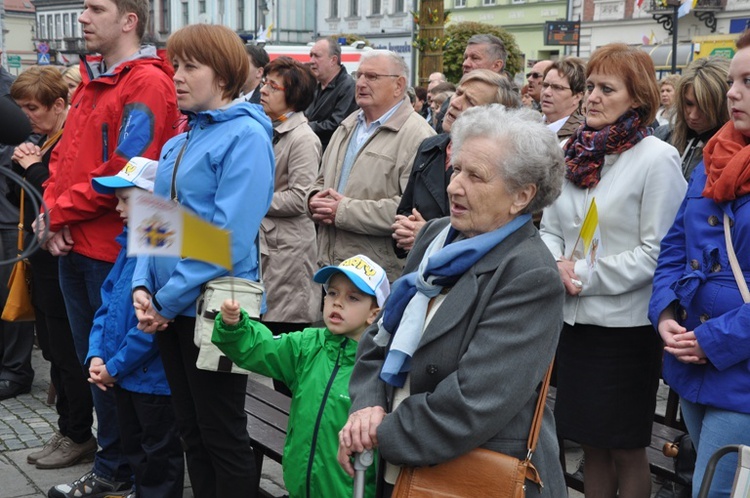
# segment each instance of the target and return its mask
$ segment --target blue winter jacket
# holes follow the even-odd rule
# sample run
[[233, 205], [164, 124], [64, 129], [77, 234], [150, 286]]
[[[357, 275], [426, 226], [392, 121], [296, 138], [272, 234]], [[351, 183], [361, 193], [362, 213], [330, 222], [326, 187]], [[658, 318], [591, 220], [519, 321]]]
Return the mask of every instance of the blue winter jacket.
[[89, 350], [86, 360], [86, 366], [93, 357], [100, 357], [105, 363], [109, 374], [117, 379], [117, 384], [127, 390], [140, 393], [162, 395], [170, 395], [170, 391], [154, 335], [145, 333], [137, 329], [138, 321], [135, 314], [131, 293], [131, 282], [136, 263], [136, 257], [127, 257], [127, 227], [116, 239], [122, 248], [101, 289], [102, 306], [96, 311], [89, 340]]
[[[234, 276], [257, 280], [258, 254], [256, 239], [261, 222], [271, 203], [274, 187], [274, 172], [275, 164], [271, 140], [273, 130], [271, 122], [260, 106], [243, 102], [234, 102], [223, 108], [189, 115], [190, 131], [172, 138], [163, 146], [155, 179], [154, 195], [170, 199], [176, 160], [184, 146], [174, 182], [178, 202], [208, 222], [231, 232]], [[195, 316], [195, 303], [203, 284], [215, 278], [227, 275], [229, 271], [214, 264], [187, 258], [140, 256], [134, 277], [133, 288], [143, 286], [152, 294], [155, 308], [168, 320], [180, 315]]]
[[662, 241], [649, 309], [649, 319], [657, 327], [660, 313], [669, 306], [675, 306], [675, 317], [688, 331], [693, 330], [709, 361], [705, 365], [685, 364], [678, 362], [673, 355], [665, 354], [663, 376], [672, 388], [688, 401], [737, 412], [750, 413], [750, 304], [744, 303], [729, 265], [723, 231], [723, 213], [727, 213], [733, 222], [731, 232], [733, 245], [746, 280], [750, 282], [750, 194], [729, 202], [720, 204], [701, 196], [707, 179], [702, 161], [694, 170], [687, 192], [673, 225]]

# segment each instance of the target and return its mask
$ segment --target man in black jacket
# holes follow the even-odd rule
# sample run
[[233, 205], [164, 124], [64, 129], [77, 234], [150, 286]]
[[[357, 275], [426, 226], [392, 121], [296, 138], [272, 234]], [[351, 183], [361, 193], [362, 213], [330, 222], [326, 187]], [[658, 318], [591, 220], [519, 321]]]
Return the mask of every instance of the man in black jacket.
[[333, 133], [342, 121], [358, 107], [354, 99], [355, 83], [341, 63], [341, 48], [334, 38], [322, 38], [313, 45], [310, 52], [310, 67], [318, 82], [313, 103], [306, 109], [305, 114], [309, 121], [310, 126], [320, 139], [323, 151], [327, 146]]

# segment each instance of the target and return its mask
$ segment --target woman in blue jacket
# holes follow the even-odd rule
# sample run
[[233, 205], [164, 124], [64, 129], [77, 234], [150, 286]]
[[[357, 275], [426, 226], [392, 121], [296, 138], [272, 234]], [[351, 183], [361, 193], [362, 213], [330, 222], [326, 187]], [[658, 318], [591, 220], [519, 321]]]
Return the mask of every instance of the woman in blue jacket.
[[[738, 51], [731, 63], [728, 80], [730, 87], [727, 95], [731, 111], [731, 120], [716, 133], [704, 148], [704, 161], [695, 168], [685, 197], [672, 227], [662, 242], [649, 310], [649, 317], [665, 343], [663, 377], [680, 396], [685, 422], [696, 446], [698, 455], [693, 480], [693, 493], [697, 495], [709, 457], [720, 447], [729, 444], [750, 444], [750, 305], [744, 302], [730, 265], [724, 235], [724, 223], [729, 224], [732, 244], [746, 281], [750, 275], [750, 145], [750, 85], [746, 75], [750, 66], [750, 32], [746, 32], [737, 43]], [[730, 497], [737, 458], [725, 457], [720, 463], [711, 490], [710, 497]]]
[[[249, 71], [249, 63], [242, 43], [235, 33], [223, 26], [199, 24], [185, 27], [172, 34], [167, 42], [168, 55], [174, 66], [178, 106], [189, 118], [190, 130], [168, 141], [162, 150], [154, 188], [155, 195], [172, 199], [207, 221], [232, 233], [232, 253], [233, 275], [258, 281], [258, 248], [255, 242], [261, 222], [271, 203], [274, 184], [274, 159], [271, 141], [272, 125], [260, 106], [232, 101], [237, 97]], [[256, 496], [257, 478], [246, 425], [244, 406], [246, 375], [198, 370], [195, 365], [199, 350], [193, 342], [196, 301], [204, 284], [229, 272], [213, 264], [187, 258], [147, 257], [139, 259], [133, 282], [133, 297], [142, 331], [157, 332], [157, 340], [171, 390], [181, 436], [186, 446], [188, 471], [195, 497]]]

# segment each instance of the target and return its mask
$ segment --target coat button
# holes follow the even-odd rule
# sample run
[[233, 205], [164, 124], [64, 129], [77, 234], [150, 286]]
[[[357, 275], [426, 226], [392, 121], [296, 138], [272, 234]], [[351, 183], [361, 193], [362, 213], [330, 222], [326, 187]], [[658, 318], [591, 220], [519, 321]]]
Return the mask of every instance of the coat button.
[[682, 308], [680, 311], [680, 317], [681, 321], [685, 321], [687, 319], [688, 315], [686, 309]]
[[717, 216], [713, 215], [712, 215], [708, 217], [708, 222], [710, 226], [717, 226], [719, 223], [719, 219]]
[[720, 263], [716, 263], [712, 266], [711, 271], [711, 272], [715, 272], [714, 273], [721, 271], [722, 268]]
[[696, 270], [697, 270], [700, 268], [700, 264], [698, 260], [694, 259], [690, 261], [690, 265], [691, 269]]
[[705, 314], [701, 314], [699, 318], [700, 322], [703, 323], [704, 323], [710, 318], [709, 315]]
[[426, 372], [431, 375], [433, 375], [437, 373], [438, 372], [438, 368], [436, 365], [432, 364], [431, 364], [426, 367]]

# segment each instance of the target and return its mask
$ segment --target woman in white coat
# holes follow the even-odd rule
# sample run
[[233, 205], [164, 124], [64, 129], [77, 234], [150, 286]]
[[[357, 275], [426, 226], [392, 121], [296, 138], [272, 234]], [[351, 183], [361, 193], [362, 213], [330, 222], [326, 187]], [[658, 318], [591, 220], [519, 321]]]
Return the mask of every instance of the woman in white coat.
[[[645, 53], [622, 44], [609, 44], [595, 51], [586, 68], [587, 103], [585, 121], [566, 145], [566, 178], [560, 198], [544, 212], [541, 224], [542, 237], [555, 258], [567, 294], [564, 311], [565, 324], [558, 349], [558, 389], [555, 416], [560, 436], [581, 443], [585, 453], [586, 498], [618, 496], [649, 498], [651, 483], [646, 451], [650, 439], [661, 361], [661, 341], [648, 321], [647, 310], [661, 240], [671, 224], [686, 188], [676, 149], [652, 136], [648, 124], [652, 122], [660, 100], [652, 62]], [[582, 225], [588, 214], [593, 228], [582, 237]], [[598, 223], [593, 215], [592, 200], [596, 201]]]

